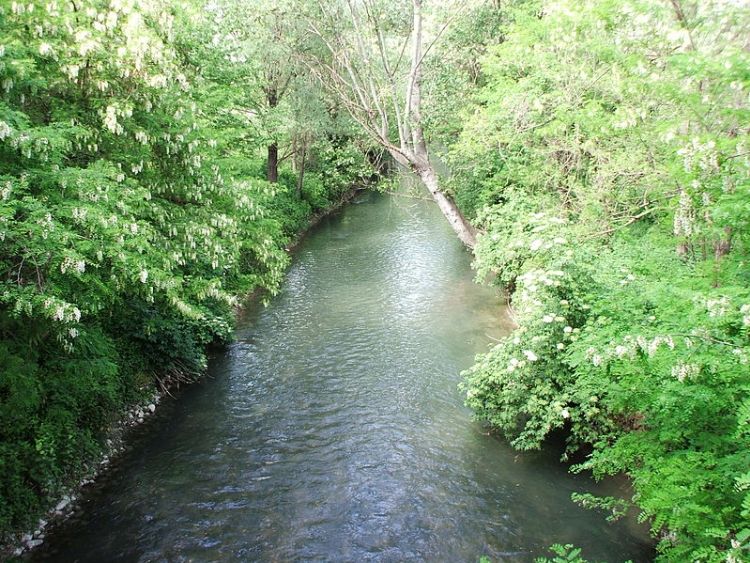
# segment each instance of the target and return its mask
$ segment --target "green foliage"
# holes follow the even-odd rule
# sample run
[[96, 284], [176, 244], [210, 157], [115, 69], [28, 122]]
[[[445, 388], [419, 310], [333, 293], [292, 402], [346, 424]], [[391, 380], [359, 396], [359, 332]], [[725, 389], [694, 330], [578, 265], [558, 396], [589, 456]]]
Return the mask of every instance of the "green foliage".
[[563, 545], [559, 544], [555, 544], [550, 548], [556, 555], [553, 559], [543, 558], [537, 558], [535, 563], [589, 563], [589, 561], [581, 557], [581, 548], [576, 548], [570, 544]]
[[632, 507], [632, 503], [613, 497], [597, 497], [591, 494], [585, 493], [573, 493], [571, 498], [575, 502], [585, 508], [604, 510], [608, 512], [607, 521], [613, 522], [621, 518], [627, 514], [628, 510]]
[[[750, 290], [748, 284], [748, 131], [737, 126], [747, 120], [748, 56], [735, 42], [749, 24], [747, 12], [726, 2], [611, 2], [562, 2], [527, 14], [517, 12], [503, 42], [484, 59], [486, 82], [466, 120], [462, 141], [451, 149], [456, 197], [468, 204], [485, 230], [475, 249], [479, 276], [509, 288], [518, 329], [477, 361], [462, 383], [469, 405], [520, 448], [538, 447], [553, 430], [564, 429], [571, 452], [585, 445], [592, 453], [575, 470], [590, 470], [596, 475], [629, 474], [635, 492], [632, 499], [577, 497], [582, 503], [616, 513], [633, 501], [659, 540], [659, 561], [746, 561], [750, 559], [747, 485], [750, 324]], [[580, 554], [570, 547], [557, 546], [558, 561], [580, 560]]]
[[328, 208], [330, 204], [326, 187], [323, 180], [319, 174], [309, 173], [301, 190], [302, 199], [308, 203], [313, 210], [324, 210]]
[[0, 484], [0, 524], [3, 530], [16, 529], [29, 523], [47, 496], [56, 493], [58, 484], [67, 482], [69, 472], [74, 472], [81, 464], [99, 451], [99, 440], [110, 421], [113, 412], [124, 405], [124, 387], [116, 362], [117, 354], [110, 338], [95, 328], [81, 328], [73, 352], [59, 343], [47, 342], [31, 356], [26, 348], [24, 329], [19, 327], [16, 339], [6, 339], [0, 346], [0, 428], [0, 448], [2, 455], [3, 480]]
[[361, 187], [367, 184], [375, 172], [372, 166], [367, 160], [363, 150], [356, 144], [357, 138], [333, 138], [331, 142], [319, 143], [313, 146], [315, 158], [306, 175], [302, 190], [303, 199], [309, 203], [314, 210], [321, 210], [328, 209], [335, 204], [354, 187]]
[[442, 5], [436, 5], [436, 20], [452, 22], [445, 31], [443, 40], [434, 45], [436, 56], [427, 58], [423, 66], [425, 89], [424, 127], [433, 144], [441, 145], [454, 141], [460, 132], [461, 123], [455, 112], [464, 105], [464, 101], [484, 79], [479, 61], [486, 53], [488, 47], [502, 42], [509, 12], [492, 3], [465, 4], [461, 9], [460, 17], [456, 18], [451, 12], [456, 7], [449, 2]]
[[[310, 218], [313, 214], [313, 208], [307, 199], [300, 194], [296, 194], [296, 188], [285, 187], [283, 183], [285, 174], [282, 173], [280, 179], [280, 185], [269, 212], [272, 217], [277, 220], [282, 233], [290, 240], [297, 236], [303, 230], [308, 226]], [[293, 179], [287, 183], [293, 184]]]
[[732, 535], [749, 524], [740, 509], [740, 494], [735, 490], [737, 477], [749, 461], [747, 438], [738, 434], [739, 424], [737, 413], [744, 402], [750, 380], [747, 367], [748, 335], [741, 311], [750, 298], [747, 288], [729, 287], [696, 291], [691, 283], [678, 285], [680, 278], [689, 279], [689, 268], [670, 265], [671, 273], [682, 276], [658, 281], [654, 272], [620, 273], [628, 284], [617, 293], [612, 288], [603, 295], [610, 296], [592, 305], [592, 321], [582, 331], [579, 341], [570, 347], [568, 362], [575, 370], [578, 389], [594, 392], [616, 425], [616, 432], [596, 436], [598, 447], [583, 467], [599, 475], [625, 472], [631, 475], [642, 516], [651, 520], [655, 534], [667, 530], [661, 546], [667, 561], [680, 561], [697, 553], [718, 552], [701, 556], [713, 560], [731, 544]]
[[[553, 429], [564, 427], [571, 415], [567, 407], [571, 396], [573, 378], [562, 360], [563, 352], [570, 343], [575, 341], [590, 312], [585, 293], [597, 287], [588, 264], [579, 258], [591, 251], [584, 247], [575, 248], [570, 243], [573, 233], [569, 224], [561, 218], [540, 213], [531, 214], [513, 213], [514, 206], [502, 206], [514, 215], [514, 229], [504, 228], [506, 215], [502, 213], [491, 223], [498, 228], [480, 239], [477, 248], [477, 269], [481, 276], [495, 271], [498, 283], [513, 287], [516, 305], [514, 312], [519, 328], [484, 356], [465, 374], [466, 380], [462, 386], [467, 395], [467, 402], [478, 414], [512, 439], [515, 446], [524, 449], [537, 448]], [[492, 260], [486, 263], [482, 257], [488, 257]]]

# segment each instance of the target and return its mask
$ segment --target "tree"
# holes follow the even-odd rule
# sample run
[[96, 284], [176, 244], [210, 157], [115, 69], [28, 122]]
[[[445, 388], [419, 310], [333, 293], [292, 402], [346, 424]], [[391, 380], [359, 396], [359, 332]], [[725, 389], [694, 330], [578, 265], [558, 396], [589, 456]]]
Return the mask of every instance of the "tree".
[[240, 175], [228, 156], [238, 143], [225, 117], [234, 114], [231, 96], [213, 96], [195, 52], [205, 45], [196, 26], [201, 14], [189, 4], [164, 2], [112, 3], [86, 0], [62, 3], [4, 3], [0, 9], [3, 37], [0, 51], [0, 287], [0, 536], [26, 523], [35, 509], [100, 448], [99, 437], [118, 409], [156, 383], [198, 375], [205, 366], [205, 345], [229, 339], [236, 298], [258, 287], [277, 288], [287, 260], [278, 223], [267, 215], [274, 194], [265, 180]]
[[475, 246], [477, 230], [464, 216], [452, 198], [442, 189], [440, 178], [430, 157], [424, 130], [422, 95], [423, 70], [425, 58], [450, 22], [444, 24], [429, 37], [424, 21], [422, 0], [413, 0], [408, 8], [374, 0], [346, 0], [333, 5], [321, 2], [312, 10], [300, 2], [300, 11], [305, 10], [310, 30], [319, 41], [320, 49], [311, 49], [298, 54], [326, 88], [337, 97], [370, 138], [384, 148], [400, 164], [414, 171], [420, 178], [455, 232], [468, 247]]

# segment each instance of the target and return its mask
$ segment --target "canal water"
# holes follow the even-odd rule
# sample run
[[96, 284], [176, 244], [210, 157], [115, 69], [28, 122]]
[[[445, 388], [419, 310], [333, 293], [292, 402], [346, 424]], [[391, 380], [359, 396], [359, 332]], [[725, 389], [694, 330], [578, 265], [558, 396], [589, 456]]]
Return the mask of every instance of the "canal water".
[[538, 556], [552, 556], [547, 547], [554, 543], [575, 543], [589, 560], [646, 563], [654, 558], [645, 530], [631, 521], [609, 524], [601, 513], [581, 509], [570, 500], [571, 492], [613, 493], [614, 484], [596, 484], [584, 475], [570, 475], [558, 461], [559, 452], [518, 453], [473, 420], [457, 388], [460, 372], [510, 328], [498, 290], [473, 284], [470, 258], [434, 205], [426, 201], [362, 192], [355, 202], [324, 221], [300, 243], [281, 293], [267, 307], [252, 305], [241, 320], [236, 343], [211, 359], [209, 376], [167, 402], [109, 476], [93, 490], [70, 525], [50, 536], [30, 560], [72, 562], [383, 562], [476, 563], [483, 555], [493, 562], [531, 563]]

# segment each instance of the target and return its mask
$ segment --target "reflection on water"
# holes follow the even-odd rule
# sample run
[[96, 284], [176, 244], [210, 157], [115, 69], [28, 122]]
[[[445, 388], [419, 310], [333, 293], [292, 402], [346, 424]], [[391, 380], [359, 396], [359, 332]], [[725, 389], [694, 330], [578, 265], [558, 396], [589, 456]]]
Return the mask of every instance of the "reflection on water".
[[494, 562], [531, 562], [553, 543], [576, 543], [590, 559], [647, 562], [653, 557], [644, 531], [631, 523], [607, 524], [601, 515], [580, 509], [570, 501], [570, 492], [588, 490], [592, 485], [585, 476], [568, 474], [556, 461], [555, 452], [517, 453], [473, 422], [456, 388], [460, 374], [491, 341], [507, 333], [502, 299], [496, 290], [471, 283], [470, 257], [431, 204], [373, 194], [324, 222], [299, 248], [282, 292], [268, 308], [254, 307], [245, 315], [235, 344], [211, 361], [209, 378], [188, 389], [153, 422], [143, 439], [85, 507], [77, 522], [33, 557], [40, 561], [203, 561], [475, 562], [484, 554]]

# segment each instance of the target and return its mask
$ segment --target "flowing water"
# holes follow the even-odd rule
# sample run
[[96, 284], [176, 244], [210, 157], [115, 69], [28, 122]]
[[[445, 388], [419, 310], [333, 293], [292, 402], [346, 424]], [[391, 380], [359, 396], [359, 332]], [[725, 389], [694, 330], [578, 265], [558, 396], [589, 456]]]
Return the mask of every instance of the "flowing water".
[[486, 555], [492, 562], [526, 563], [548, 555], [552, 543], [572, 543], [584, 548], [583, 555], [593, 560], [648, 562], [654, 558], [645, 530], [629, 521], [608, 525], [601, 513], [583, 510], [570, 501], [570, 492], [591, 490], [607, 494], [614, 485], [595, 485], [586, 476], [569, 474], [557, 460], [560, 452], [517, 453], [472, 420], [457, 386], [460, 372], [470, 366], [474, 356], [509, 330], [502, 301], [496, 290], [473, 284], [469, 253], [459, 243], [435, 207], [428, 202], [363, 193], [358, 201], [320, 224], [299, 246], [281, 293], [267, 308], [252, 305], [241, 322], [236, 343], [211, 360], [209, 377], [182, 392], [178, 400], [168, 402], [116, 468], [92, 493], [73, 522], [31, 557], [36, 561], [95, 562], [473, 562]]

